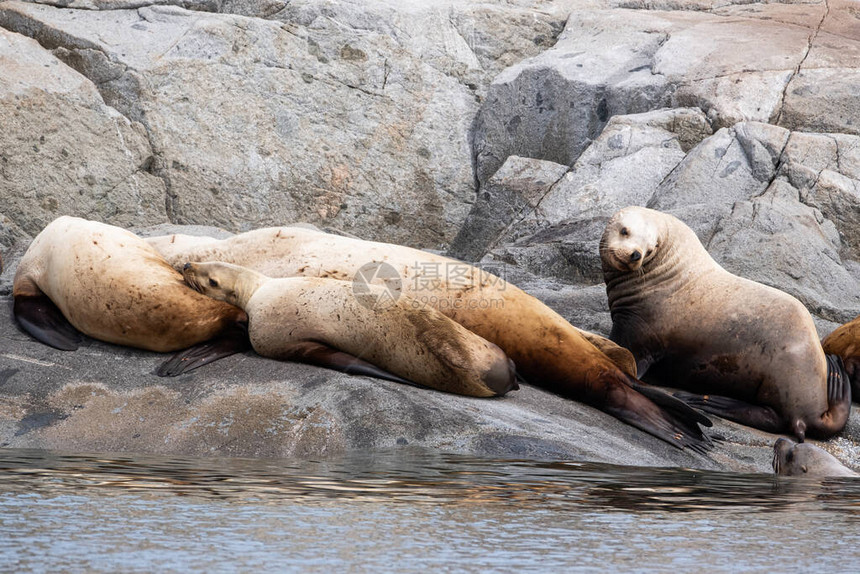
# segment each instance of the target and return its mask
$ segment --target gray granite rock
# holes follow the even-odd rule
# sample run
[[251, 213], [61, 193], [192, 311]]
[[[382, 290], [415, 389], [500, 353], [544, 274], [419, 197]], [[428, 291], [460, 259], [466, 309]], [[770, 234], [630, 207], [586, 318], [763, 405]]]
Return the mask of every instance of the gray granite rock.
[[163, 181], [150, 173], [153, 154], [142, 125], [124, 117], [106, 105], [90, 81], [65, 65], [31, 39], [0, 28], [0, 60], [3, 72], [0, 88], [0, 194], [2, 201], [0, 224], [0, 251], [23, 233], [33, 235], [57, 216], [63, 214], [84, 215], [122, 225], [166, 222]]
[[482, 188], [461, 230], [449, 248], [449, 255], [467, 261], [478, 261], [508, 233], [521, 227], [523, 219], [532, 213], [567, 171], [568, 167], [550, 162], [510, 156], [505, 163]]
[[507, 70], [493, 81], [478, 118], [475, 137], [478, 179], [484, 183], [512, 154], [571, 165], [614, 115], [648, 111], [667, 106], [700, 107], [714, 128], [729, 127], [743, 120], [775, 123], [794, 130], [857, 133], [860, 122], [852, 94], [857, 94], [860, 45], [852, 4], [846, 1], [828, 2], [820, 1], [797, 6], [780, 3], [730, 3], [704, 8], [695, 2], [622, 2], [614, 5], [629, 9], [575, 10], [554, 47]]
[[[158, 204], [172, 222], [216, 224], [234, 231], [299, 219], [332, 225], [370, 237], [385, 237], [426, 247], [450, 242], [465, 217], [475, 192], [468, 132], [485, 85], [507, 63], [534, 54], [553, 42], [567, 14], [538, 13], [514, 6], [499, 8], [476, 2], [338, 2], [292, 1], [266, 19], [185, 10], [175, 6], [128, 4], [127, 9], [74, 10], [17, 2], [0, 2], [0, 26], [28, 35], [91, 81], [107, 103], [145, 131], [153, 155], [149, 169], [166, 187]], [[233, 12], [242, 4], [253, 14], [255, 4], [234, 3]], [[94, 7], [124, 8], [122, 2]]]
[[[685, 153], [712, 133], [702, 112], [696, 109], [679, 108], [612, 117], [602, 132], [582, 154], [571, 169], [529, 210], [523, 210], [520, 216], [491, 246], [492, 256], [545, 276], [551, 275], [571, 282], [602, 283], [602, 274], [598, 253], [598, 241], [608, 218], [617, 210], [628, 205], [643, 205], [650, 201], [656, 189], [685, 157]], [[481, 213], [486, 220], [499, 220], [499, 213], [479, 201], [472, 209], [470, 220]], [[499, 172], [505, 172], [507, 163]], [[468, 220], [461, 237], [469, 225]]]
[[[4, 265], [0, 289], [0, 444], [64, 449], [293, 457], [412, 445], [475, 454], [767, 471], [773, 436], [718, 421], [716, 430], [727, 438], [708, 458], [679, 452], [597, 411], [528, 386], [501, 400], [463, 398], [243, 355], [172, 382], [151, 375], [159, 356], [89, 341], [77, 354], [48, 350], [17, 330], [7, 314], [15, 264], [34, 234], [60, 213], [86, 216], [151, 234], [171, 231], [167, 223], [197, 224], [184, 230], [215, 235], [300, 220], [369, 238], [439, 249], [454, 240], [449, 253], [493, 267], [582, 328], [605, 334], [611, 328], [596, 245], [608, 217], [625, 204], [646, 205], [675, 213], [693, 227], [718, 261], [732, 271], [793, 293], [812, 311], [821, 335], [860, 311], [860, 106], [860, 21], [851, 0], [789, 0], [777, 2], [686, 0], [371, 0], [38, 0], [31, 2], [0, 1], [0, 252]], [[855, 414], [839, 443], [846, 453], [858, 453], [860, 421]]]

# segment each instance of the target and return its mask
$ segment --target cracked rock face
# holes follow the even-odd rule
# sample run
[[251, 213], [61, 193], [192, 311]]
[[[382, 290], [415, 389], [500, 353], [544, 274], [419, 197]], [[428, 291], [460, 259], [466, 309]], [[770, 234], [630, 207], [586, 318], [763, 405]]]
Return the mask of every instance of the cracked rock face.
[[[0, 3], [0, 26], [34, 38], [53, 55], [91, 81], [85, 83], [93, 98], [100, 97], [137, 132], [132, 142], [148, 145], [147, 179], [160, 178], [161, 196], [156, 203], [164, 221], [217, 225], [234, 231], [299, 219], [336, 226], [371, 237], [392, 239], [420, 246], [434, 246], [450, 241], [465, 217], [475, 191], [468, 133], [484, 85], [505, 61], [518, 60], [552, 42], [565, 18], [547, 15], [536, 18], [523, 9], [508, 9], [513, 21], [502, 38], [495, 38], [496, 7], [465, 3], [410, 4], [292, 1], [270, 19], [191, 11], [172, 6], [113, 4], [97, 5], [102, 10], [74, 10], [16, 2]], [[43, 218], [23, 226], [31, 233], [45, 222]]]
[[775, 3], [726, 5], [704, 11], [697, 10], [696, 3], [622, 3], [623, 8], [654, 8], [574, 11], [554, 48], [508, 69], [492, 82], [478, 118], [475, 135], [478, 179], [485, 183], [510, 155], [533, 157], [571, 166], [613, 115], [639, 113], [666, 107], [698, 106], [714, 128], [729, 127], [740, 121], [760, 121], [782, 125], [793, 130], [860, 133], [860, 113], [849, 94], [857, 94], [860, 45], [855, 9], [849, 2], [828, 1], [801, 5]]
[[71, 212], [87, 213], [96, 218], [115, 221], [117, 225], [156, 223], [165, 219], [164, 183], [147, 171], [153, 160], [152, 151], [142, 126], [129, 120], [106, 105], [92, 83], [43, 49], [34, 40], [0, 29], [0, 65], [3, 71], [0, 88], [0, 179], [2, 190], [4, 220], [9, 220], [11, 226], [33, 236], [58, 215]]

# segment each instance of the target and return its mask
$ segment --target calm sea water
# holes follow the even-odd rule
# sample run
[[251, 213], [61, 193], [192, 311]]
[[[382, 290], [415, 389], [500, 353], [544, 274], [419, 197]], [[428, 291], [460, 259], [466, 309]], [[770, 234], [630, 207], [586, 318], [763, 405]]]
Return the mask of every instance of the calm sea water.
[[322, 461], [291, 462], [230, 459], [184, 459], [143, 456], [68, 455], [50, 452], [0, 449], [0, 570], [14, 572], [422, 572], [552, 572], [585, 571], [834, 572], [857, 572], [860, 553], [860, 480], [845, 479], [821, 481], [758, 475], [519, 460], [487, 460], [407, 450]]

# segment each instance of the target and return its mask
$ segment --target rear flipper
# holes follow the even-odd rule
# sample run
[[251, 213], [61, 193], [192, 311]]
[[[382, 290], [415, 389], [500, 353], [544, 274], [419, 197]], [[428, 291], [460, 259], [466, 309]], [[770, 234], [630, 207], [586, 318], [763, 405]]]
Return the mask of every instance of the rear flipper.
[[681, 406], [671, 397], [654, 388], [645, 387], [648, 394], [658, 398], [657, 392], [664, 396], [655, 400], [633, 389], [633, 383], [613, 382], [607, 396], [607, 400], [602, 410], [629, 424], [663, 440], [680, 449], [686, 448], [702, 454], [706, 453], [713, 445], [712, 440], [700, 429], [699, 424], [712, 425], [710, 420], [686, 406]]
[[45, 295], [41, 293], [37, 295], [14, 295], [13, 315], [23, 330], [39, 341], [50, 346], [61, 350], [72, 351], [77, 349], [82, 340], [81, 334], [68, 321], [57, 306]]
[[156, 369], [155, 374], [161, 377], [173, 377], [188, 372], [225, 357], [250, 350], [251, 346], [246, 324], [240, 323], [226, 330], [219, 336], [179, 352], [163, 363]]
[[307, 341], [295, 345], [288, 358], [293, 361], [310, 364], [346, 373], [352, 375], [367, 376], [415, 386], [422, 386], [388, 372], [373, 364], [348, 353], [340, 351], [322, 343]]
[[635, 390], [644, 395], [663, 409], [672, 413], [683, 419], [693, 420], [698, 423], [706, 427], [713, 427], [712, 421], [682, 400], [655, 387], [636, 381], [631, 385]]
[[788, 426], [785, 420], [771, 407], [756, 405], [728, 397], [713, 395], [699, 395], [681, 391], [677, 391], [674, 396], [692, 406], [741, 424], [769, 432], [776, 433], [784, 432]]

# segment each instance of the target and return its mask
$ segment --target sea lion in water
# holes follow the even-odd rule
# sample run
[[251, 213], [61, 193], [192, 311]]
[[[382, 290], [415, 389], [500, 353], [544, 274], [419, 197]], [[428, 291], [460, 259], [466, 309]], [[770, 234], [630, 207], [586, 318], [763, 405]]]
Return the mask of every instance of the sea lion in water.
[[785, 438], [778, 438], [774, 445], [773, 466], [774, 471], [777, 475], [790, 476], [803, 476], [820, 478], [825, 477], [856, 477], [860, 475], [845, 466], [835, 457], [823, 449], [809, 443], [795, 443]]
[[496, 276], [459, 261], [411, 248], [350, 238], [297, 227], [259, 229], [222, 240], [186, 240], [180, 234], [149, 239], [175, 267], [181, 268], [185, 261], [219, 261], [246, 266], [271, 277], [326, 277], [370, 283], [386, 278], [390, 288], [422, 304], [428, 304], [472, 332], [497, 345], [515, 362], [518, 372], [529, 382], [594, 406], [677, 447], [706, 448], [710, 442], [698, 425], [711, 426], [708, 419], [672, 396], [642, 384], [635, 377], [635, 365], [629, 352], [602, 337], [586, 335], [538, 300]]
[[425, 386], [462, 395], [485, 397], [501, 395], [518, 386], [513, 364], [497, 346], [479, 337], [430, 307], [413, 305], [406, 297], [395, 301], [383, 300], [387, 288], [374, 285], [356, 295], [351, 283], [333, 279], [302, 277], [273, 279], [250, 269], [221, 262], [205, 262], [184, 264], [183, 274], [187, 283], [201, 293], [244, 309], [249, 317], [249, 335], [253, 348], [261, 355], [277, 359], [300, 360], [310, 352], [318, 352], [321, 345], [365, 360], [409, 381]]
[[822, 342], [824, 353], [840, 356], [843, 361], [846, 373], [851, 383], [853, 401], [860, 401], [860, 316], [851, 321], [839, 327], [829, 334]]
[[677, 395], [711, 413], [770, 432], [793, 432], [802, 443], [806, 433], [823, 439], [843, 429], [850, 409], [850, 388], [839, 359], [824, 355], [810, 314], [796, 298], [773, 288], [730, 274], [713, 260], [690, 228], [673, 216], [645, 208], [631, 206], [615, 214], [607, 226], [599, 245], [613, 325], [610, 338], [634, 353], [640, 375], [666, 385], [710, 394], [703, 396], [681, 393]]
[[75, 350], [81, 341], [80, 332], [102, 341], [160, 352], [168, 352], [195, 346], [199, 365], [249, 348], [244, 328], [246, 314], [239, 308], [201, 295], [186, 285], [181, 274], [172, 268], [155, 249], [138, 236], [117, 227], [63, 215], [46, 226], [33, 241], [19, 263], [13, 282], [14, 316], [24, 330], [38, 340], [61, 350]]

